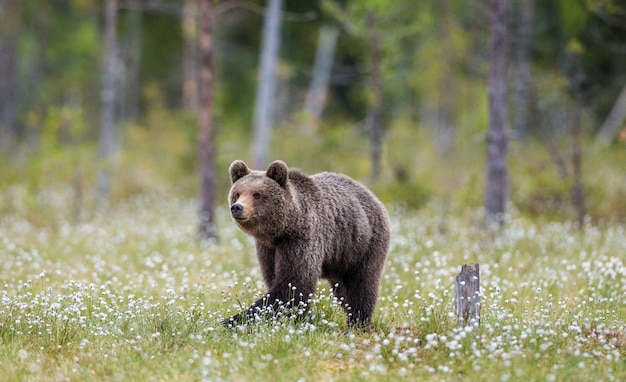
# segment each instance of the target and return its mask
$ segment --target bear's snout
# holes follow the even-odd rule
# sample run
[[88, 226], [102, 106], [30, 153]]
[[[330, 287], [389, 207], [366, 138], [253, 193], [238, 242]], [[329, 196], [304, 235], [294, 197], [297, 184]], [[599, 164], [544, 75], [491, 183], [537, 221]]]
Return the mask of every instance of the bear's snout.
[[243, 205], [239, 204], [240, 203], [236, 203], [232, 205], [230, 209], [231, 211], [231, 215], [235, 218], [242, 217], [242, 214], [244, 209]]

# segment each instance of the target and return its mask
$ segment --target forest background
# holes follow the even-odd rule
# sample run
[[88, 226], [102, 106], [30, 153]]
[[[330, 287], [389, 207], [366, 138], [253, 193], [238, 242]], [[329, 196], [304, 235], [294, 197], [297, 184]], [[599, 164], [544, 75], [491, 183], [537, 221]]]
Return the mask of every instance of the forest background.
[[[621, 0], [358, 1], [208, 0], [0, 0], [0, 380], [159, 380], [358, 381], [362, 380], [565, 381], [626, 380], [626, 264], [624, 259], [626, 216], [626, 4]], [[277, 157], [307, 172], [341, 171], [370, 186], [389, 208], [392, 236], [372, 327], [363, 331], [348, 331], [342, 305], [326, 283], [320, 283], [303, 319], [280, 314], [257, 324], [230, 329], [220, 323], [267, 293], [254, 253], [254, 242], [228, 220], [228, 165], [237, 158], [260, 170]], [[480, 317], [461, 327], [455, 299], [460, 265], [480, 264]]]
[[[275, 1], [274, 49], [271, 44], [270, 9], [265, 2], [231, 0], [210, 2], [212, 83], [211, 103], [214, 204], [225, 205], [229, 181], [226, 168], [233, 159], [243, 159], [258, 169], [277, 157], [310, 173], [327, 170], [345, 173], [370, 185], [385, 202], [415, 210], [430, 202], [439, 203], [442, 215], [480, 209], [485, 202], [485, 175], [489, 124], [490, 4], [476, 1], [425, 2], [373, 0], [355, 2], [337, 1]], [[81, 0], [2, 0], [0, 12], [0, 213], [24, 213], [33, 224], [47, 224], [56, 218], [81, 222], [109, 205], [143, 193], [198, 197], [201, 187], [199, 118], [202, 87], [202, 9], [196, 1], [123, 0], [100, 2]], [[505, 2], [506, 106], [509, 188], [507, 209], [541, 219], [624, 222], [626, 218], [625, 144], [626, 84], [626, 5], [618, 0], [516, 1]], [[263, 71], [263, 53], [275, 49], [269, 73]], [[267, 128], [259, 130], [256, 108], [267, 112]], [[258, 91], [270, 75], [269, 94]], [[100, 184], [103, 173], [111, 178], [103, 189]], [[105, 134], [106, 123], [114, 127]]]

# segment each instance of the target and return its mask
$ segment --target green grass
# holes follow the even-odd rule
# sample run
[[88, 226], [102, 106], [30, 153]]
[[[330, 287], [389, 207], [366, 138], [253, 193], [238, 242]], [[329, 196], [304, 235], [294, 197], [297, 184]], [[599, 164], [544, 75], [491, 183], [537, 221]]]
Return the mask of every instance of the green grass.
[[[63, 202], [47, 206], [48, 221], [20, 210], [0, 216], [0, 380], [18, 380], [230, 380], [283, 381], [354, 380], [606, 381], [626, 379], [626, 262], [626, 234], [622, 225], [589, 225], [581, 233], [569, 222], [538, 223], [514, 214], [506, 225], [500, 232], [482, 229], [478, 212], [445, 213], [433, 202], [413, 214], [391, 208], [393, 239], [372, 329], [366, 332], [348, 332], [342, 311], [335, 303], [326, 283], [320, 283], [307, 320], [299, 322], [283, 319], [229, 331], [218, 322], [242, 308], [264, 292], [251, 238], [242, 235], [220, 210], [218, 243], [196, 242], [196, 206], [194, 201], [154, 195], [134, 198], [76, 224], [66, 221]], [[454, 278], [463, 263], [478, 262], [481, 266], [482, 317], [480, 327], [457, 328], [454, 312]]]

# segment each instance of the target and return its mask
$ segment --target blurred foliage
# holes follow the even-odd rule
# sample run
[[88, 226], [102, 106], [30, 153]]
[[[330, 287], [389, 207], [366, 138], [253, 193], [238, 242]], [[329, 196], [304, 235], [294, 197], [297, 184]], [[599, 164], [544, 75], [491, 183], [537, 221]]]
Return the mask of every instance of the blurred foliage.
[[[278, 158], [309, 173], [327, 170], [346, 173], [372, 187], [384, 201], [416, 209], [431, 201], [442, 200], [456, 210], [482, 206], [487, 115], [487, 5], [477, 1], [424, 2], [377, 0], [358, 2], [321, 0], [308, 2], [285, 1], [276, 113], [270, 158]], [[622, 141], [605, 150], [590, 144], [626, 80], [626, 30], [622, 22], [626, 7], [621, 1], [607, 0], [553, 1], [537, 1], [532, 39], [532, 102], [530, 136], [526, 141], [511, 141], [511, 203], [522, 213], [561, 219], [572, 217], [570, 195], [571, 179], [561, 174], [554, 160], [554, 146], [569, 167], [571, 144], [569, 132], [571, 110], [582, 107], [584, 142], [583, 174], [589, 215], [594, 219], [626, 220], [626, 187], [623, 176], [626, 155]], [[32, 215], [53, 207], [44, 197], [50, 188], [64, 189], [80, 204], [73, 213], [77, 216], [96, 209], [91, 198], [95, 181], [100, 110], [101, 69], [103, 56], [102, 3], [82, 0], [35, 1], [20, 0], [17, 69], [19, 87], [18, 118], [19, 145], [0, 153], [0, 191], [7, 197], [0, 199], [0, 212], [30, 211]], [[130, 8], [121, 7], [119, 20], [120, 70], [128, 77], [129, 40], [139, 37], [141, 46], [137, 98], [140, 113], [135, 117], [117, 116], [118, 154], [109, 165], [114, 177], [113, 202], [139, 193], [159, 191], [194, 197], [198, 191], [197, 120], [193, 112], [182, 110], [183, 46], [180, 13], [154, 9], [141, 13], [140, 36], [134, 35]], [[233, 7], [217, 15], [215, 28], [216, 88], [215, 100], [218, 195], [225, 195], [229, 186], [227, 167], [233, 159], [250, 160], [252, 115], [265, 1], [251, 0], [246, 7]], [[374, 185], [369, 178], [368, 114], [370, 61], [365, 22], [368, 12], [377, 12], [383, 52], [382, 62], [385, 86], [385, 147], [382, 178]], [[323, 119], [313, 132], [306, 130], [302, 110], [311, 75], [319, 28], [324, 23], [338, 26], [340, 32]], [[566, 55], [573, 49], [580, 55], [585, 76], [582, 86], [585, 105], [577, 105], [569, 92], [565, 68]], [[437, 144], [442, 112], [447, 112], [455, 131], [451, 150], [443, 152]], [[178, 10], [183, 0], [152, 1]], [[511, 24], [516, 27], [516, 2], [512, 2]], [[515, 65], [512, 61], [511, 84], [515, 82]]]

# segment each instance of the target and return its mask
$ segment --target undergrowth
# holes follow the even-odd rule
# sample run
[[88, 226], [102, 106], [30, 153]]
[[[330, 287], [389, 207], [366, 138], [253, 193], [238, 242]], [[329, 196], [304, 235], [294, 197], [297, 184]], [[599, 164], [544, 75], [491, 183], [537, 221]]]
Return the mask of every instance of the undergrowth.
[[[265, 292], [256, 262], [253, 241], [237, 230], [221, 209], [218, 214], [219, 241], [201, 243], [196, 240], [196, 203], [192, 200], [157, 194], [137, 196], [80, 222], [67, 221], [59, 211], [54, 222], [31, 221], [28, 214], [6, 213], [0, 217], [0, 374], [4, 380], [139, 380], [378, 380], [623, 380], [626, 376], [626, 298], [626, 264], [623, 259], [626, 237], [622, 224], [587, 224], [582, 232], [568, 221], [538, 223], [514, 212], [497, 232], [483, 228], [474, 209], [459, 213], [446, 212], [432, 200], [417, 212], [391, 206], [392, 246], [383, 277], [377, 310], [370, 330], [348, 330], [344, 314], [325, 282], [321, 282], [303, 321], [284, 317], [227, 330], [219, 321], [245, 307]], [[457, 327], [454, 306], [454, 278], [463, 263], [480, 263], [482, 308], [480, 325]]]

